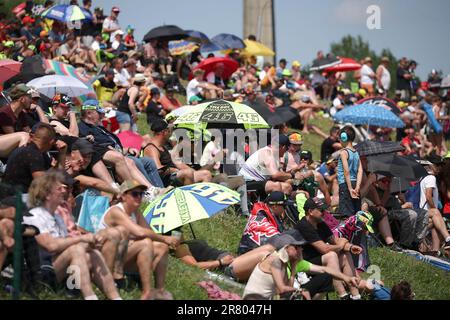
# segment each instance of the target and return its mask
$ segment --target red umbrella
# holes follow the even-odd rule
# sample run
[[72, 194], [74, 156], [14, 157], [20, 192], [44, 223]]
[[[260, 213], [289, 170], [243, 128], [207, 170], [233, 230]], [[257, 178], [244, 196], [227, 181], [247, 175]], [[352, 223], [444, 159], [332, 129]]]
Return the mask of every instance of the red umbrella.
[[362, 67], [359, 63], [352, 59], [348, 58], [340, 58], [341, 62], [341, 63], [325, 69], [324, 71], [327, 72], [338, 72], [355, 71], [360, 69]]
[[13, 60], [7, 59], [3, 59], [5, 60], [0, 60], [0, 83], [2, 83], [16, 75], [20, 73], [21, 69], [22, 63]]
[[[208, 58], [204, 60], [193, 69], [192, 71], [194, 71], [198, 69], [201, 69], [205, 71], [205, 78], [212, 71], [214, 71], [214, 67], [221, 62], [224, 66], [223, 78], [225, 79], [229, 79], [233, 73], [237, 70], [239, 66], [238, 62], [230, 58], [226, 57], [211, 57], [213, 58]], [[192, 78], [192, 74], [191, 72], [190, 79]]]

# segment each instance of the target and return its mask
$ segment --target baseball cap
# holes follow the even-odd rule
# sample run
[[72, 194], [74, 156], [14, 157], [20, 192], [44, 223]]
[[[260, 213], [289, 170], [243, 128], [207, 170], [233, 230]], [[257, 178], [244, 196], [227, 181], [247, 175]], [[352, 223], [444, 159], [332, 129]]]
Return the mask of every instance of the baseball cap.
[[356, 217], [357, 221], [359, 221], [363, 222], [366, 228], [370, 233], [374, 233], [374, 231], [372, 225], [374, 220], [372, 214], [363, 211], [359, 211], [358, 213], [357, 211]]
[[313, 157], [311, 152], [307, 150], [303, 150], [300, 154], [300, 159], [302, 160], [306, 160], [310, 161], [314, 158]]
[[30, 16], [25, 16], [22, 20], [22, 24], [33, 23], [35, 22], [35, 19]]
[[302, 246], [308, 243], [307, 242], [304, 238], [303, 238], [299, 232], [297, 232], [296, 237], [292, 236], [291, 234], [283, 233], [274, 239], [273, 244], [276, 248], [282, 248], [290, 245], [297, 246]]
[[327, 206], [319, 199], [315, 198], [308, 198], [304, 204], [304, 207], [303, 207], [306, 212], [309, 210], [317, 209], [322, 210], [326, 209]]
[[126, 180], [120, 185], [119, 189], [121, 194], [123, 194], [128, 191], [138, 188], [147, 189], [147, 188], [145, 185], [141, 184], [135, 180]]
[[278, 191], [274, 191], [268, 195], [265, 201], [267, 204], [276, 205], [285, 205], [287, 200], [286, 195], [282, 192]]
[[150, 92], [152, 96], [156, 95], [160, 95], [161, 93], [159, 89], [157, 88], [152, 88], [150, 91]]
[[80, 151], [81, 154], [85, 155], [89, 154], [93, 154], [94, 152], [93, 144], [87, 140], [82, 138], [78, 138], [72, 145], [72, 151]]
[[189, 99], [189, 103], [192, 104], [194, 102], [200, 102], [203, 100], [199, 97], [197, 96], [193, 96]]
[[32, 91], [31, 88], [22, 83], [20, 83], [11, 88], [11, 89], [8, 94], [9, 94], [9, 96], [12, 100], [16, 100], [25, 95], [27, 95], [31, 96]]
[[286, 69], [285, 68], [282, 72], [282, 76], [286, 76], [289, 77], [293, 75], [291, 71], [292, 70]]
[[301, 134], [297, 133], [293, 133], [289, 136], [289, 140], [290, 144], [299, 145], [303, 145], [303, 136]]
[[116, 6], [114, 6], [113, 8], [112, 6], [112, 11], [115, 12], [120, 12], [120, 8]]
[[84, 110], [95, 110], [100, 113], [105, 113], [105, 111], [100, 105], [98, 100], [94, 100], [92, 99], [84, 102], [81, 109]]
[[58, 106], [69, 107], [73, 106], [73, 104], [71, 98], [65, 94], [57, 94], [53, 97], [52, 102], [52, 106]]
[[296, 60], [292, 62], [292, 66], [295, 67], [300, 67], [301, 65], [302, 64], [298, 61]]
[[157, 120], [151, 124], [151, 131], [156, 132], [156, 133], [161, 132], [169, 127], [168, 123], [164, 120], [159, 119]]
[[290, 144], [289, 138], [286, 135], [282, 134], [280, 136], [279, 134], [278, 144], [281, 148], [281, 146], [286, 146], [287, 148]]

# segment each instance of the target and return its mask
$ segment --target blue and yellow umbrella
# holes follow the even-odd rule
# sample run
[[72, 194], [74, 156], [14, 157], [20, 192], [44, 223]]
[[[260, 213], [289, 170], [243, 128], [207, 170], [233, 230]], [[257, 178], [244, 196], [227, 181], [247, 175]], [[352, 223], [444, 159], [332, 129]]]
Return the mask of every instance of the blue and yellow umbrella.
[[163, 234], [189, 223], [199, 220], [208, 218], [224, 210], [230, 206], [240, 202], [240, 197], [238, 193], [224, 186], [212, 183], [199, 183], [177, 188], [156, 199], [147, 206], [143, 213], [145, 219], [153, 230], [158, 233]]
[[86, 10], [76, 5], [66, 5], [63, 4], [59, 5], [55, 5], [41, 13], [41, 16], [45, 18], [59, 21], [63, 22], [84, 21], [89, 21], [93, 20], [92, 15]]

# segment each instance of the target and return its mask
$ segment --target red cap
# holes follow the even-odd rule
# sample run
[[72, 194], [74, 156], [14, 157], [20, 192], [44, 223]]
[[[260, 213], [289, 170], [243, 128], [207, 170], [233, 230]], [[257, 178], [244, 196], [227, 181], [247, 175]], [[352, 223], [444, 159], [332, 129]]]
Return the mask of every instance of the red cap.
[[112, 9], [113, 12], [120, 12], [120, 9], [116, 6], [115, 5]]
[[35, 22], [35, 19], [29, 16], [25, 16], [22, 20], [22, 24], [33, 23]]

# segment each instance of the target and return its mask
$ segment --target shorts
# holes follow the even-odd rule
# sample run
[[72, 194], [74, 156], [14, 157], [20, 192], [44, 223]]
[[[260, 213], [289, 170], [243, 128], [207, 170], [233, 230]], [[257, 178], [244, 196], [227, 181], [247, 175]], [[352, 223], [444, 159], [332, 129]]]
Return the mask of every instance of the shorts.
[[116, 117], [117, 121], [119, 124], [128, 123], [132, 123], [131, 115], [125, 112], [120, 111], [116, 110]]
[[232, 266], [230, 265], [229, 265], [224, 268], [224, 274], [229, 277], [237, 281], [238, 279], [235, 274]]
[[[339, 202], [338, 213], [348, 216], [348, 217], [354, 215], [357, 211], [361, 210], [361, 198], [355, 199], [354, 200], [351, 196], [346, 183], [341, 183], [343, 184], [339, 184]], [[355, 188], [356, 186], [356, 181], [351, 181], [352, 187]]]
[[92, 156], [92, 160], [90, 166], [91, 167], [101, 160], [103, 160], [104, 155], [109, 151], [111, 151], [112, 150], [107, 147], [102, 145], [94, 144], [94, 152]]
[[247, 190], [255, 190], [263, 199], [266, 195], [265, 188], [268, 181], [266, 180], [262, 181], [248, 181], [246, 182], [247, 188]]
[[325, 293], [332, 292], [334, 291], [333, 282], [333, 278], [331, 275], [324, 273], [325, 274], [321, 274], [313, 275], [309, 281], [305, 284], [300, 287], [310, 292], [311, 298], [315, 296], [316, 294], [321, 293]]

